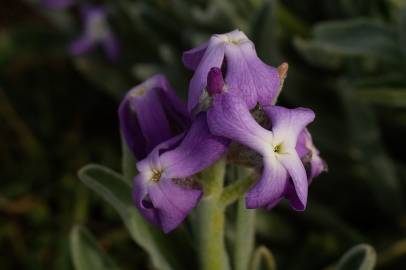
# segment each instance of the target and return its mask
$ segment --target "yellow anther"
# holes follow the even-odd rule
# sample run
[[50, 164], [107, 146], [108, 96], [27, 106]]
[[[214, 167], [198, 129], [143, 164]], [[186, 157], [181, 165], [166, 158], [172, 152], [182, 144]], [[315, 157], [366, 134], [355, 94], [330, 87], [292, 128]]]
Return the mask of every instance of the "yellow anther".
[[151, 180], [155, 182], [158, 182], [160, 180], [162, 173], [162, 171], [161, 170], [153, 169], [152, 171], [152, 175]]

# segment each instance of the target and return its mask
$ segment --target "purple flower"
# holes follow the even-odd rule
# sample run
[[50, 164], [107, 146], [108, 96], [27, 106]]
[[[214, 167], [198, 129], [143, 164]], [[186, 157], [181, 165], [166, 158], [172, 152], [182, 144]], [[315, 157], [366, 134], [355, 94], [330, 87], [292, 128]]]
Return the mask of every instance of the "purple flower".
[[257, 123], [250, 113], [249, 109], [243, 100], [238, 96], [231, 94], [232, 89], [229, 90], [213, 97], [213, 105], [208, 111], [208, 122], [210, 130], [213, 134], [234, 140], [252, 149], [261, 155], [263, 159], [263, 167], [262, 176], [250, 190], [246, 193], [246, 204], [247, 208], [272, 207], [285, 196], [289, 199], [293, 208], [297, 210], [304, 210], [306, 206], [308, 189], [308, 180], [304, 166], [296, 149], [298, 137], [308, 124], [314, 120], [315, 114], [309, 109], [302, 108], [292, 109], [288, 109], [278, 106], [264, 106], [263, 109], [271, 121], [272, 127], [271, 131], [264, 128]]
[[174, 91], [167, 80], [163, 75], [155, 75], [141, 84], [136, 86], [129, 91], [121, 103], [119, 109], [120, 126], [125, 140], [130, 149], [138, 160], [143, 159], [159, 144], [186, 130], [190, 125], [190, 119], [185, 104], [176, 96]]
[[72, 0], [42, 0], [41, 3], [44, 6], [49, 9], [64, 9], [72, 5], [75, 2]]
[[[309, 131], [306, 128], [301, 131], [295, 148], [302, 162], [307, 174], [308, 184], [310, 185], [314, 177], [316, 177], [322, 173], [322, 172], [327, 170], [327, 166], [320, 156], [319, 151], [314, 145]], [[289, 200], [292, 207], [293, 208], [300, 211], [304, 210], [305, 206], [300, 202], [295, 194], [295, 190], [290, 177], [288, 177], [288, 182], [285, 187], [284, 191], [279, 198], [273, 201], [265, 207], [269, 210], [276, 206], [280, 200], [281, 200], [285, 197]]]
[[206, 85], [206, 80], [209, 70], [214, 67], [220, 68], [224, 74], [226, 84], [240, 95], [251, 110], [257, 103], [264, 105], [271, 105], [276, 98], [279, 92], [280, 80], [277, 69], [267, 65], [260, 60], [257, 55], [253, 44], [244, 33], [238, 30], [223, 34], [213, 35], [208, 42], [203, 44], [198, 47], [188, 51], [183, 54], [183, 62], [186, 67], [195, 71], [189, 86], [188, 110], [192, 111], [197, 105]]
[[207, 124], [206, 115], [202, 112], [195, 119], [191, 127], [187, 133], [176, 136], [160, 144], [143, 160], [137, 163], [137, 168], [139, 173], [134, 179], [134, 184], [133, 197], [135, 204], [145, 218], [152, 223], [161, 227], [166, 233], [177, 227], [197, 204], [203, 194], [192, 176], [207, 167], [220, 158], [227, 148], [227, 140], [213, 135], [209, 132]]
[[84, 5], [81, 10], [82, 18], [84, 25], [84, 30], [80, 37], [75, 40], [70, 44], [69, 48], [70, 52], [74, 55], [79, 55], [87, 53], [95, 49], [97, 45], [100, 45], [103, 49], [108, 57], [112, 61], [117, 61], [119, 57], [120, 51], [119, 45], [118, 41], [113, 33], [110, 28], [107, 21], [107, 10], [103, 7], [97, 7], [90, 5]]

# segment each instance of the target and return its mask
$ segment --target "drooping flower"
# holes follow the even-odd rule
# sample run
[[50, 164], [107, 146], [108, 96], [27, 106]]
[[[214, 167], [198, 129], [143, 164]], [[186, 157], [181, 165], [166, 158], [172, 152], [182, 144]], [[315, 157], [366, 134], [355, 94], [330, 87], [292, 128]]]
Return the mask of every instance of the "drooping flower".
[[130, 149], [138, 160], [144, 159], [157, 145], [186, 130], [190, 125], [190, 118], [185, 105], [176, 95], [166, 78], [162, 75], [155, 75], [141, 84], [136, 86], [129, 91], [121, 103], [119, 109], [120, 126], [125, 140]]
[[195, 108], [206, 86], [207, 75], [210, 69], [214, 67], [221, 68], [227, 85], [239, 94], [251, 110], [258, 103], [262, 105], [271, 105], [276, 98], [279, 92], [280, 80], [277, 69], [266, 64], [259, 59], [256, 53], [254, 45], [242, 31], [235, 30], [225, 34], [213, 35], [208, 42], [188, 51], [183, 54], [183, 62], [186, 67], [195, 71], [190, 83], [189, 88], [188, 108], [190, 112]]
[[196, 185], [193, 176], [220, 158], [222, 154], [226, 151], [228, 140], [213, 135], [209, 132], [205, 113], [201, 113], [195, 119], [191, 127], [185, 134], [181, 134], [170, 139], [160, 144], [143, 160], [137, 163], [137, 168], [139, 173], [134, 179], [133, 197], [135, 204], [145, 218], [154, 224], [159, 225], [166, 233], [177, 227], [197, 204], [202, 195], [202, 191]]
[[259, 125], [251, 115], [249, 109], [242, 98], [230, 93], [231, 89], [220, 94], [213, 96], [213, 105], [208, 111], [208, 122], [210, 130], [213, 134], [234, 140], [252, 149], [261, 155], [263, 160], [263, 165], [262, 176], [246, 194], [246, 204], [247, 208], [256, 208], [272, 206], [287, 194], [286, 190], [291, 183], [293, 191], [287, 197], [295, 210], [304, 210], [307, 202], [308, 186], [308, 180], [305, 169], [296, 149], [298, 138], [300, 134], [308, 124], [314, 120], [315, 114], [309, 109], [302, 108], [292, 109], [288, 109], [278, 106], [264, 106], [263, 109], [270, 120], [272, 125], [272, 129], [268, 130]]
[[77, 55], [85, 54], [93, 50], [100, 45], [106, 54], [108, 58], [112, 61], [117, 61], [119, 57], [120, 52], [119, 43], [116, 37], [110, 28], [107, 19], [107, 11], [104, 7], [89, 5], [84, 5], [81, 10], [81, 13], [84, 26], [84, 29], [80, 37], [75, 40], [70, 44], [69, 49], [72, 54]]
[[73, 4], [74, 2], [74, 0], [42, 0], [41, 2], [42, 6], [43, 6], [49, 9], [53, 9], [58, 10], [67, 8]]

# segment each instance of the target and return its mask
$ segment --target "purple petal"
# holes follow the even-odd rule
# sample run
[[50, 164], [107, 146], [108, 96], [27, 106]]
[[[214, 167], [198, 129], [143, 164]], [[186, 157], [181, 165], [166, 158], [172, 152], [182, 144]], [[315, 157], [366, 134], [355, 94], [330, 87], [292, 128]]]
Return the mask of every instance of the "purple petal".
[[311, 168], [309, 178], [310, 183], [313, 179], [314, 178], [318, 176], [323, 172], [327, 171], [328, 169], [326, 162], [320, 157], [318, 153], [317, 154], [313, 152], [312, 153], [311, 164]]
[[182, 60], [185, 67], [191, 70], [195, 70], [199, 64], [208, 46], [208, 42], [205, 42], [197, 47], [190, 50], [184, 52], [182, 56]]
[[288, 182], [287, 187], [285, 193], [286, 193], [285, 196], [288, 200], [290, 203], [290, 205], [294, 210], [299, 211], [304, 211], [306, 207], [306, 204], [303, 204], [295, 190], [295, 188], [292, 182], [291, 183], [289, 179], [289, 184]]
[[280, 201], [284, 194], [286, 186], [288, 182], [287, 171], [274, 157], [264, 158], [264, 167], [261, 178], [247, 193], [245, 199], [246, 203], [246, 207], [251, 209], [264, 207], [270, 205], [274, 205]]
[[304, 108], [288, 109], [283, 107], [277, 106], [265, 106], [264, 110], [268, 116], [271, 120], [272, 124], [272, 130], [274, 137], [275, 143], [283, 142], [284, 146], [290, 149], [294, 149], [297, 143], [297, 140], [301, 131], [310, 123], [314, 120], [315, 116], [313, 111], [309, 109]]
[[176, 228], [185, 218], [192, 209], [196, 207], [202, 195], [201, 190], [183, 188], [174, 183], [171, 179], [162, 179], [156, 184], [151, 184], [148, 188], [148, 193], [150, 197], [153, 209], [158, 217], [159, 223], [165, 233], [167, 233]]
[[132, 195], [135, 205], [139, 210], [142, 215], [151, 223], [159, 226], [160, 224], [159, 217], [157, 209], [154, 208], [148, 195], [148, 180], [145, 175], [139, 174], [134, 178], [134, 182]]
[[81, 36], [81, 37], [75, 40], [70, 44], [69, 49], [70, 53], [74, 55], [81, 55], [87, 53], [92, 50], [93, 50], [96, 44], [85, 36]]
[[142, 132], [146, 141], [147, 146], [146, 148], [149, 153], [155, 146], [164, 141], [170, 138], [172, 135], [171, 129], [166, 117], [165, 112], [162, 106], [159, 102], [159, 89], [151, 89], [151, 91], [146, 91], [142, 96], [138, 96], [131, 99], [131, 105], [133, 109], [137, 111], [137, 118]]
[[251, 115], [244, 101], [239, 97], [234, 95], [230, 92], [219, 95], [215, 95], [213, 105], [207, 112], [208, 122], [209, 128], [212, 133], [218, 136], [222, 136], [234, 140], [251, 148], [259, 153], [264, 153], [265, 148], [270, 148], [266, 144], [267, 142], [272, 143], [272, 133], [260, 126]]
[[172, 178], [181, 178], [188, 177], [197, 173], [204, 169], [219, 159], [224, 154], [227, 149], [228, 144], [228, 140], [224, 138], [215, 136], [210, 133], [208, 128], [206, 116], [203, 112], [197, 116], [190, 129], [185, 136], [179, 146], [170, 151], [163, 153], [160, 158], [162, 166], [166, 169], [166, 176]]
[[173, 180], [163, 178], [158, 182], [154, 182], [148, 179], [145, 174], [142, 173], [134, 178], [133, 198], [135, 205], [143, 216], [151, 223], [160, 226], [166, 234], [177, 227], [197, 204], [202, 196], [202, 192], [200, 190], [182, 187], [174, 183]]
[[283, 154], [277, 155], [277, 158], [283, 166], [287, 171], [292, 180], [294, 187], [295, 191], [300, 202], [303, 206], [303, 210], [306, 206], [308, 193], [308, 182], [306, 172], [302, 163], [300, 159], [296, 153], [290, 153], [288, 154]]
[[122, 134], [129, 148], [138, 161], [147, 156], [148, 152], [147, 153], [146, 141], [143, 135], [137, 118], [136, 111], [131, 109], [131, 104], [129, 99], [125, 98], [121, 103], [119, 109], [119, 113], [120, 127], [122, 131]]
[[102, 42], [102, 45], [105, 52], [109, 59], [114, 62], [118, 61], [120, 54], [120, 48], [119, 43], [115, 36], [113, 34], [109, 34]]
[[307, 145], [308, 145], [309, 138], [310, 134], [307, 130], [307, 128], [303, 129], [305, 130], [302, 130], [298, 138], [297, 143], [295, 148], [300, 158], [302, 158], [308, 155], [310, 151], [310, 150]]
[[162, 90], [162, 94], [160, 96], [161, 102], [163, 106], [166, 113], [167, 113], [175, 133], [182, 131], [190, 127], [191, 123], [191, 118], [185, 103], [177, 96], [175, 91], [172, 87], [167, 79], [162, 75], [157, 75], [160, 76], [159, 80], [159, 86]]
[[224, 56], [225, 44], [215, 37], [212, 37], [208, 43], [208, 47], [203, 56], [190, 82], [189, 86], [188, 109], [190, 112], [195, 108], [199, 101], [199, 99], [206, 85], [208, 72], [212, 67], [216, 67], [220, 68], [222, 64]]
[[254, 108], [257, 103], [264, 105], [271, 105], [273, 99], [278, 93], [280, 82], [279, 74], [278, 74], [277, 69], [267, 65], [258, 58], [253, 43], [247, 39], [236, 45], [227, 45], [225, 52], [225, 56], [227, 65], [226, 82], [229, 86], [238, 90], [240, 94], [247, 104], [250, 109]]
[[138, 164], [136, 164], [138, 172], [143, 172], [150, 171], [154, 168], [158, 168], [162, 169], [163, 167], [160, 155], [166, 151], [170, 151], [176, 148], [182, 141], [185, 135], [185, 133], [181, 133], [163, 142], [158, 145], [150, 152], [146, 158], [136, 163]]
[[176, 96], [165, 77], [161, 75], [156, 75], [139, 85], [130, 90], [120, 105], [119, 110], [120, 126], [127, 144], [138, 160], [143, 159], [155, 146], [177, 134], [183, 132], [189, 124], [189, 116], [185, 105]]
[[306, 167], [310, 167], [308, 171], [308, 177], [310, 182], [315, 177], [316, 177], [323, 172], [327, 170], [327, 166], [323, 159], [320, 156], [320, 152], [315, 146], [312, 139], [310, 132], [305, 128], [301, 133], [299, 137], [298, 142], [296, 146], [296, 150]]

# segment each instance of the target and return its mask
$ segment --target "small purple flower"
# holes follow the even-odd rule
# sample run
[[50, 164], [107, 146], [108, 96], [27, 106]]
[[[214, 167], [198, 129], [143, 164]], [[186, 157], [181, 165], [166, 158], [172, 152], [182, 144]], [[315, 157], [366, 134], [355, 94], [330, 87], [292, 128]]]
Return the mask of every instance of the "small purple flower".
[[161, 227], [166, 233], [177, 227], [197, 204], [202, 196], [202, 192], [196, 184], [193, 176], [220, 158], [222, 154], [226, 151], [228, 142], [226, 139], [212, 135], [209, 131], [207, 125], [206, 114], [200, 113], [195, 119], [190, 129], [185, 134], [181, 134], [166, 141], [160, 144], [143, 160], [137, 163], [137, 168], [139, 173], [134, 179], [133, 197], [135, 204], [145, 218], [152, 223]]
[[[314, 146], [310, 132], [305, 128], [300, 134], [295, 148], [301, 160], [306, 171], [309, 186], [315, 176], [316, 177], [322, 173], [322, 172], [327, 170], [327, 166], [323, 159], [319, 156], [319, 150]], [[288, 177], [288, 182], [285, 187], [285, 191], [281, 195], [279, 199], [277, 199], [266, 206], [267, 209], [269, 210], [276, 206], [280, 200], [281, 200], [285, 197], [289, 200], [292, 207], [296, 210], [300, 211], [304, 210], [304, 205], [300, 202], [295, 194], [295, 190], [290, 177]]]
[[244, 33], [238, 30], [223, 34], [213, 35], [208, 42], [203, 44], [198, 47], [188, 51], [183, 54], [183, 62], [186, 67], [195, 71], [189, 86], [188, 110], [192, 111], [197, 105], [206, 85], [207, 76], [211, 68], [216, 67], [221, 69], [224, 74], [226, 84], [240, 95], [251, 110], [257, 103], [264, 105], [271, 105], [276, 98], [279, 92], [280, 80], [277, 69], [267, 65], [260, 60], [256, 53], [254, 45], [247, 37]]
[[261, 155], [263, 159], [263, 167], [262, 176], [250, 190], [246, 193], [246, 204], [247, 208], [273, 207], [285, 194], [290, 201], [294, 209], [299, 210], [304, 210], [306, 206], [308, 189], [308, 180], [305, 169], [296, 149], [298, 138], [300, 134], [310, 122], [314, 120], [315, 114], [309, 109], [302, 108], [292, 109], [288, 109], [278, 106], [264, 106], [263, 109], [271, 121], [272, 127], [271, 132], [259, 125], [252, 116], [245, 102], [238, 96], [229, 93], [233, 90], [229, 90], [219, 95], [213, 96], [213, 105], [208, 111], [208, 122], [210, 130], [213, 134], [234, 140], [252, 149]]
[[107, 10], [103, 7], [98, 7], [90, 5], [84, 5], [81, 10], [82, 18], [84, 25], [84, 30], [80, 37], [75, 40], [70, 44], [69, 48], [70, 52], [74, 55], [79, 55], [87, 53], [95, 49], [98, 44], [102, 47], [108, 57], [112, 61], [117, 61], [119, 57], [120, 51], [119, 44], [117, 39], [111, 30], [108, 23], [107, 18]]
[[74, 0], [42, 0], [41, 2], [42, 6], [47, 7], [45, 8], [59, 10], [67, 8], [71, 6], [74, 2]]
[[185, 105], [176, 95], [166, 78], [162, 75], [155, 75], [141, 84], [136, 86], [129, 91], [121, 103], [119, 109], [120, 126], [125, 140], [130, 149], [138, 160], [143, 159], [159, 144], [186, 130], [190, 125], [190, 118]]

